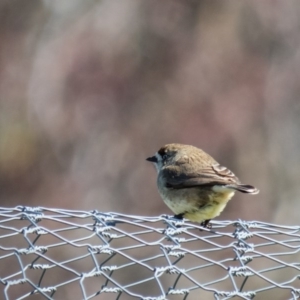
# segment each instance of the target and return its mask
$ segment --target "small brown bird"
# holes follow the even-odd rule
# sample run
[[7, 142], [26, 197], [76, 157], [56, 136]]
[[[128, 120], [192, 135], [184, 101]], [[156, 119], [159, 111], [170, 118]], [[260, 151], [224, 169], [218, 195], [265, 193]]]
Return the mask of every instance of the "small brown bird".
[[158, 190], [163, 200], [170, 209], [175, 213], [174, 217], [179, 219], [186, 218], [191, 221], [200, 222], [203, 227], [212, 228], [209, 224], [210, 220], [220, 215], [223, 210], [236, 191], [252, 194], [256, 194], [260, 191], [253, 186], [241, 184], [238, 178], [226, 167], [222, 166], [209, 155], [202, 150], [193, 146], [180, 144], [167, 144], [158, 151], [154, 156], [147, 158], [148, 161], [153, 162], [157, 170], [158, 174], [157, 180]]

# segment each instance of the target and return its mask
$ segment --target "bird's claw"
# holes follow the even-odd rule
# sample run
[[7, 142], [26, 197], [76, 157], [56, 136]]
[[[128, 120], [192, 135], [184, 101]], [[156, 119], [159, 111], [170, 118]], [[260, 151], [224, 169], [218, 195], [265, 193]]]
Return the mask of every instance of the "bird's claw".
[[170, 223], [167, 221], [171, 221], [171, 224], [174, 223], [176, 224], [172, 225], [176, 227], [176, 228], [180, 228], [181, 226], [180, 224], [184, 222], [183, 217], [182, 217], [179, 215], [169, 216], [171, 215], [162, 215], [162, 217], [166, 220], [169, 225]]
[[200, 226], [202, 226], [204, 228], [208, 229], [212, 229], [212, 224], [208, 222], [210, 222], [210, 220], [206, 220], [202, 222], [201, 221]]

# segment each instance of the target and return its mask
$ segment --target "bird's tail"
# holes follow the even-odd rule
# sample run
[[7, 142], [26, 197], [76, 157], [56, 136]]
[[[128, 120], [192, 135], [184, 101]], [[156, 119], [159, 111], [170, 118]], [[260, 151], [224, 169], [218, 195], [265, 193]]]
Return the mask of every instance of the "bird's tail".
[[227, 186], [238, 191], [245, 193], [254, 194], [258, 194], [259, 192], [260, 191], [256, 188], [250, 185], [238, 184], [240, 185], [229, 185]]

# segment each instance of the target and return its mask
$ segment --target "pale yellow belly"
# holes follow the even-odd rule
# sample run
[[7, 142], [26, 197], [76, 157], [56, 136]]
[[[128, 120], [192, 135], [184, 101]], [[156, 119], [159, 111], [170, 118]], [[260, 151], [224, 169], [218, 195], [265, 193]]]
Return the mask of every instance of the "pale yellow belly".
[[228, 197], [222, 197], [222, 199], [219, 198], [218, 200], [215, 199], [213, 203], [212, 203], [208, 206], [199, 209], [199, 210], [191, 212], [184, 213], [184, 217], [190, 220], [191, 221], [197, 222], [201, 222], [205, 220], [209, 220], [219, 216], [226, 206], [228, 202], [232, 196], [228, 199], [226, 198]]
[[199, 222], [206, 220], [212, 219], [220, 215], [226, 206], [228, 202], [234, 195], [234, 190], [230, 189], [221, 189], [217, 188], [212, 191], [207, 198], [204, 203], [202, 198], [192, 193], [191, 189], [182, 190], [179, 192], [178, 190], [171, 194], [162, 194], [162, 197], [167, 206], [176, 214], [182, 214], [183, 212], [185, 218], [189, 219], [190, 221]]

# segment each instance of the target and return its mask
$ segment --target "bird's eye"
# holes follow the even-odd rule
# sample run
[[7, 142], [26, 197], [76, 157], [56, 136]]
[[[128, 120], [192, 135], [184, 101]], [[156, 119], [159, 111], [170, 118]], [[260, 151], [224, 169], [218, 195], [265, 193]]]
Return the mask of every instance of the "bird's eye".
[[166, 160], [168, 157], [167, 153], [166, 155], [165, 153], [162, 157], [163, 160]]

